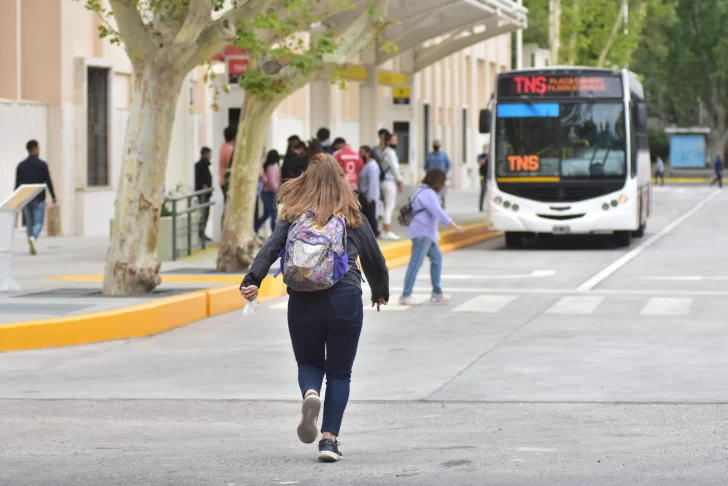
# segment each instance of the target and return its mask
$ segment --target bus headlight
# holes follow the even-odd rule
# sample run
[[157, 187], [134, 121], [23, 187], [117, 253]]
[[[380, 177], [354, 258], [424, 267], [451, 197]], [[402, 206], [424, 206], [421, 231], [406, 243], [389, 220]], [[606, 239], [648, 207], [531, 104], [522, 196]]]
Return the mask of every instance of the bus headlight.
[[499, 205], [502, 203], [502, 198], [500, 196], [496, 196], [494, 199], [494, 202]]
[[621, 194], [619, 197], [619, 202], [623, 204], [625, 204], [627, 202], [628, 198], [625, 194]]
[[616, 200], [612, 200], [611, 202], [611, 206], [613, 207], [617, 207], [618, 205], [618, 201]]
[[608, 203], [604, 203], [602, 206], [602, 209], [606, 211], [607, 210], [609, 209], [609, 205]]
[[512, 210], [515, 212], [519, 210], [519, 206], [517, 204], [513, 204], [512, 206]]
[[504, 208], [506, 208], [506, 209], [510, 207], [511, 205], [512, 204], [508, 201], [505, 201], [503, 204]]

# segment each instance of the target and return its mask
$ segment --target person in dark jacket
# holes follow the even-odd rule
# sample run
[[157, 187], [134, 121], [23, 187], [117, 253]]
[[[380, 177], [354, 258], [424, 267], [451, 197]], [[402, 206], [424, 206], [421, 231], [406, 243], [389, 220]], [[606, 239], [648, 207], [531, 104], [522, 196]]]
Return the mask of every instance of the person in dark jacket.
[[[16, 175], [15, 188], [25, 184], [46, 184], [55, 205], [56, 199], [47, 163], [39, 158], [40, 150], [37, 140], [30, 140], [26, 145], [29, 156], [17, 166]], [[23, 211], [26, 223], [26, 228], [30, 250], [31, 254], [35, 255], [37, 252], [36, 242], [41, 233], [46, 206], [46, 191], [44, 190], [32, 201], [26, 205]]]
[[355, 360], [364, 318], [362, 296], [362, 271], [356, 263], [359, 258], [371, 292], [371, 305], [378, 309], [389, 301], [389, 277], [386, 262], [368, 222], [362, 216], [357, 198], [338, 163], [330, 154], [319, 154], [311, 159], [309, 167], [303, 175], [281, 186], [279, 198], [284, 207], [274, 233], [256, 256], [248, 274], [240, 285], [241, 295], [250, 302], [256, 300], [261, 283], [287, 243], [289, 229], [304, 212], [313, 211], [317, 225], [324, 225], [331, 216], [343, 218], [346, 225], [346, 250], [350, 264], [346, 272], [333, 286], [325, 290], [301, 292], [288, 289], [288, 326], [298, 370], [298, 381], [302, 399], [302, 419], [297, 430], [299, 439], [306, 444], [313, 443], [318, 437], [317, 420], [322, 403], [319, 396], [325, 376], [327, 383], [321, 430], [323, 436], [319, 442], [319, 460], [327, 462], [337, 461], [343, 458], [337, 441], [349, 395], [352, 368]]
[[[211, 149], [207, 147], [202, 147], [200, 155], [200, 159], [195, 165], [195, 191], [199, 191], [212, 188], [212, 176], [210, 171], [211, 161], [210, 161], [212, 153]], [[199, 236], [200, 240], [212, 241], [205, 234], [205, 228], [209, 217], [210, 207], [201, 208], [199, 227]], [[198, 196], [199, 204], [205, 204], [209, 202], [211, 198], [211, 192], [209, 192]]]
[[711, 186], [717, 182], [722, 189], [723, 184], [722, 180], [722, 176], [724, 168], [724, 164], [721, 156], [722, 155], [718, 154], [714, 163], [714, 167], [715, 177], [711, 183]]
[[479, 167], [479, 173], [480, 177], [481, 187], [479, 202], [479, 211], [484, 213], [484, 206], [485, 200], [487, 193], [487, 177], [489, 157], [489, 148], [488, 144], [484, 144], [483, 148], [483, 152], [477, 156], [477, 160]]
[[335, 150], [331, 145], [330, 138], [331, 137], [330, 130], [322, 126], [317, 132], [316, 137], [314, 140], [320, 144], [322, 151], [329, 154], [333, 154]]
[[307, 149], [306, 144], [299, 140], [294, 146], [292, 155], [288, 158], [284, 159], [283, 165], [281, 169], [281, 180], [283, 184], [289, 180], [299, 177], [305, 170], [308, 164]]

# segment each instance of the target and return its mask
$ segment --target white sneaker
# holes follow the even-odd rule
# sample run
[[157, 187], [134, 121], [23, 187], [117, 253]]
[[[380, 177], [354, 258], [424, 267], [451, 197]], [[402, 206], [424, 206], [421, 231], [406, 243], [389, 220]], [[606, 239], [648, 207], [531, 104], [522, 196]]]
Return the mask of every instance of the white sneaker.
[[430, 302], [438, 304], [446, 304], [450, 302], [452, 297], [444, 293], [440, 294], [433, 293], [431, 297]]
[[35, 238], [31, 236], [28, 240], [29, 244], [30, 250], [31, 255], [36, 255], [37, 253], [37, 249], [35, 243]]
[[412, 295], [405, 297], [404, 296], [400, 297], [399, 304], [405, 306], [419, 306], [420, 304]]
[[380, 238], [383, 240], [397, 241], [401, 238], [397, 235], [390, 231], [389, 232], [383, 233]]
[[314, 442], [318, 436], [317, 421], [321, 406], [321, 400], [318, 394], [311, 393], [302, 401], [302, 414], [301, 421], [297, 429], [297, 433], [300, 440], [304, 443], [309, 444]]

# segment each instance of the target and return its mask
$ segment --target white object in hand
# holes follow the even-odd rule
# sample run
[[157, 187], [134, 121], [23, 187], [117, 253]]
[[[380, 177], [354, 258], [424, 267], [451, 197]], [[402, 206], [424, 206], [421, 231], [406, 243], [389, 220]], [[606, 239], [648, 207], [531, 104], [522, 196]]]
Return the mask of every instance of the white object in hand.
[[246, 302], [246, 304], [243, 310], [243, 316], [244, 318], [253, 316], [256, 312], [258, 308], [259, 305], [257, 299], [252, 301]]

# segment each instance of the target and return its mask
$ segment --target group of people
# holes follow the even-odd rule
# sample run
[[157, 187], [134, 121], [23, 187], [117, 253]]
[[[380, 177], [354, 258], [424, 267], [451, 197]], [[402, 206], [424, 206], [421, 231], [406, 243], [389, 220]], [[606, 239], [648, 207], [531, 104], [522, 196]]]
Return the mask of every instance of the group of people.
[[[296, 136], [290, 138], [281, 169], [281, 184], [275, 199], [281, 214], [271, 236], [260, 250], [240, 286], [240, 294], [248, 301], [255, 301], [262, 282], [272, 265], [280, 258], [283, 277], [288, 289], [288, 326], [294, 355], [298, 365], [298, 380], [302, 401], [297, 435], [302, 442], [309, 444], [318, 439], [319, 461], [334, 462], [343, 458], [338, 439], [350, 391], [351, 374], [363, 325], [362, 274], [366, 276], [371, 295], [371, 305], [379, 310], [390, 301], [389, 276], [386, 261], [377, 242], [377, 207], [381, 198], [383, 231], [379, 236], [386, 239], [398, 238], [392, 231], [392, 217], [397, 193], [403, 191], [403, 180], [396, 153], [397, 137], [386, 130], [379, 131], [379, 144], [353, 149], [341, 136], [329, 143], [330, 132], [322, 128], [315, 139], [306, 144]], [[445, 213], [441, 195], [446, 185], [449, 160], [441, 156], [430, 157], [427, 174], [411, 199], [411, 220], [407, 234], [412, 241], [412, 252], [400, 305], [419, 305], [412, 295], [417, 276], [426, 256], [431, 259], [432, 303], [442, 304], [450, 301], [441, 287], [442, 255], [438, 245], [438, 224], [447, 224], [460, 232], [465, 231]], [[274, 155], [269, 151], [263, 172], [266, 181], [273, 177]], [[324, 376], [328, 382], [324, 401], [320, 397]], [[323, 407], [323, 420], [319, 431], [317, 421]]]

